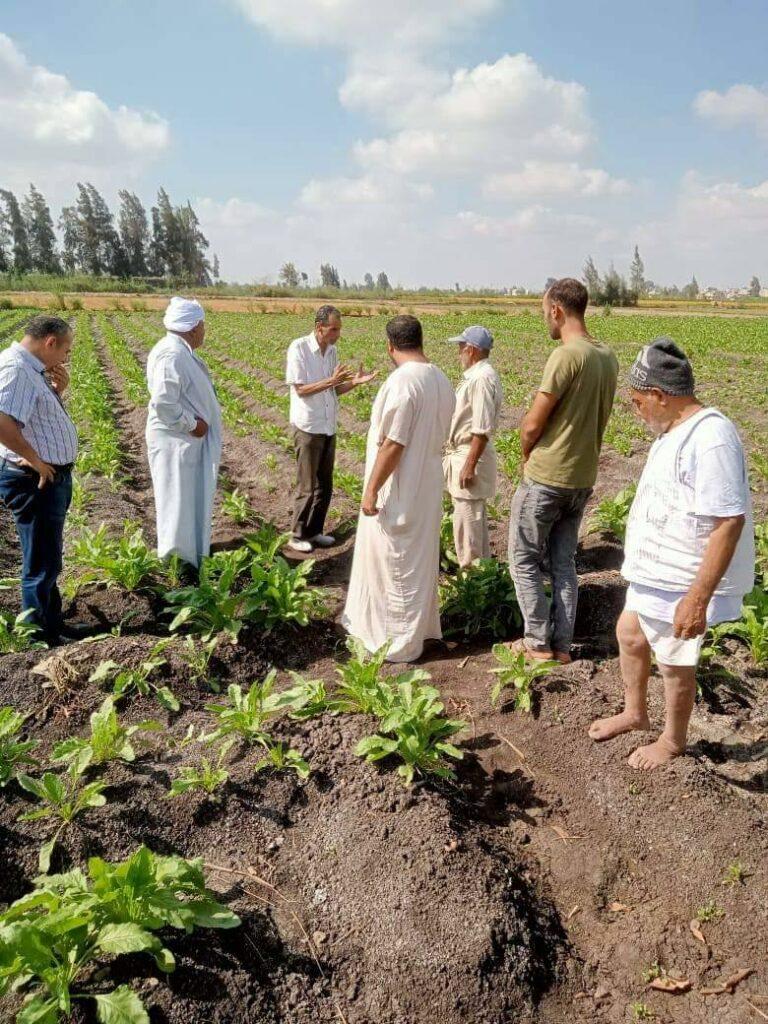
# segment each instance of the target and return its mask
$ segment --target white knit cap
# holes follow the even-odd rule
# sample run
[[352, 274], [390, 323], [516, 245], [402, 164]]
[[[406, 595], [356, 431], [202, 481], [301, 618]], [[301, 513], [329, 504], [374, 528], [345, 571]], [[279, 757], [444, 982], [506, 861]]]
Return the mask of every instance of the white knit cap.
[[195, 328], [205, 317], [204, 309], [198, 301], [175, 296], [170, 301], [163, 317], [163, 324], [166, 330], [178, 333], [185, 333]]

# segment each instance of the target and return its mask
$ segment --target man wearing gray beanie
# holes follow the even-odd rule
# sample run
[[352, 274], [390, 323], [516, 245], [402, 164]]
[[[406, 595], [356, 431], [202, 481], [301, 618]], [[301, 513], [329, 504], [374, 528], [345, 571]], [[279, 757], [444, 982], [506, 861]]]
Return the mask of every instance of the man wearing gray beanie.
[[588, 731], [593, 740], [602, 741], [631, 730], [648, 730], [647, 691], [653, 652], [665, 687], [666, 722], [658, 740], [635, 750], [628, 760], [632, 768], [653, 769], [684, 753], [696, 689], [695, 674], [707, 626], [740, 618], [743, 596], [752, 589], [754, 578], [754, 538], [747, 464], [742, 444], [734, 425], [717, 409], [704, 407], [695, 396], [693, 370], [687, 357], [671, 338], [661, 336], [642, 349], [629, 372], [631, 398], [636, 411], [655, 436], [629, 516], [622, 573], [629, 583], [625, 608], [616, 625], [626, 706], [620, 714], [593, 722]]

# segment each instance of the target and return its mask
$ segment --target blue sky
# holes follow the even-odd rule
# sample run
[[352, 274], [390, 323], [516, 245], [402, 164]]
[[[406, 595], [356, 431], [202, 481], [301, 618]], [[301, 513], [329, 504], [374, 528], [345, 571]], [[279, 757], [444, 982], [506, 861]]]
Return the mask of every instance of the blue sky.
[[114, 202], [117, 189], [127, 184], [149, 202], [160, 183], [178, 200], [193, 200], [227, 277], [240, 280], [274, 279], [282, 261], [292, 259], [314, 276], [321, 261], [331, 260], [349, 280], [383, 269], [404, 284], [539, 285], [547, 275], [578, 272], [588, 251], [601, 266], [625, 267], [637, 242], [653, 280], [740, 285], [756, 273], [768, 283], [768, 61], [768, 5], [762, 0], [622, 3], [525, 0], [390, 0], [384, 7], [376, 0], [72, 0], [68, 3], [5, 1], [0, 15], [0, 133], [0, 184], [22, 190], [30, 178], [58, 206], [69, 199], [77, 179], [88, 177]]

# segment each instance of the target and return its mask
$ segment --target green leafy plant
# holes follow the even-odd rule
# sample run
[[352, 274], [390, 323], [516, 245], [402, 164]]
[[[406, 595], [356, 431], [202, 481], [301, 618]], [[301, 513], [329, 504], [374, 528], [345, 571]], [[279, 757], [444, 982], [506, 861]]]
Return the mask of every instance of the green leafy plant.
[[235, 641], [242, 627], [245, 613], [245, 598], [235, 588], [249, 560], [249, 551], [245, 546], [231, 551], [219, 552], [203, 559], [200, 568], [198, 585], [185, 587], [165, 594], [170, 606], [165, 612], [176, 614], [169, 627], [172, 632], [185, 626], [209, 639], [218, 633], [226, 633]]
[[202, 757], [198, 765], [188, 765], [181, 768], [177, 776], [173, 779], [169, 793], [169, 797], [175, 797], [194, 789], [202, 790], [209, 796], [226, 783], [229, 777], [229, 772], [222, 765], [234, 739], [221, 745], [218, 756], [215, 762], [211, 762], [207, 757]]
[[113, 686], [113, 695], [119, 700], [136, 693], [146, 696], [155, 694], [162, 706], [171, 711], [180, 711], [180, 703], [168, 685], [160, 685], [153, 677], [159, 668], [166, 664], [166, 659], [161, 655], [170, 643], [170, 639], [163, 639], [154, 645], [145, 659], [133, 668], [122, 667], [112, 660], [101, 661], [88, 679], [92, 682], [100, 682], [111, 681]]
[[748, 873], [745, 867], [740, 861], [737, 860], [728, 865], [722, 884], [733, 886], [739, 884], [743, 884], [748, 876]]
[[636, 1001], [630, 1004], [630, 1009], [633, 1015], [633, 1021], [637, 1024], [642, 1021], [656, 1020], [656, 1015], [650, 1006], [640, 1001]]
[[37, 625], [29, 621], [33, 612], [31, 608], [15, 616], [5, 612], [0, 612], [0, 654], [21, 652], [32, 649], [46, 648], [47, 644], [41, 639], [39, 629]]
[[70, 737], [54, 745], [51, 758], [55, 761], [64, 761], [74, 764], [80, 773], [90, 766], [98, 766], [114, 760], [134, 761], [136, 756], [131, 739], [138, 731], [160, 731], [163, 727], [159, 721], [147, 721], [131, 726], [125, 726], [120, 722], [113, 697], [108, 696], [97, 711], [90, 716], [91, 735], [86, 738]]
[[[111, 863], [96, 857], [89, 859], [87, 874], [79, 870], [35, 879], [35, 888], [0, 914], [0, 997], [12, 991], [26, 992], [25, 1004], [16, 1017], [17, 1024], [57, 1024], [70, 1016], [74, 1000], [94, 1000], [96, 1019], [103, 1024], [148, 1024], [149, 1018], [140, 998], [127, 984], [102, 993], [93, 991], [93, 982], [102, 980], [103, 971], [94, 972], [101, 959], [127, 953], [149, 953], [163, 973], [173, 972], [176, 959], [156, 933], [167, 927], [191, 933], [197, 928], [233, 928], [240, 924], [239, 918], [215, 899], [205, 886], [201, 860], [187, 861], [177, 857], [160, 857], [143, 846], [124, 862]], [[88, 993], [75, 990], [88, 976], [91, 982]]]
[[394, 691], [393, 703], [380, 721], [378, 734], [363, 738], [357, 745], [355, 752], [371, 763], [392, 755], [399, 757], [403, 762], [397, 770], [405, 785], [412, 785], [415, 773], [451, 779], [456, 775], [446, 762], [446, 758], [462, 759], [464, 753], [448, 740], [466, 726], [464, 722], [445, 718], [439, 692], [432, 686], [422, 685], [423, 672], [418, 670], [400, 675]]
[[351, 655], [348, 661], [338, 666], [336, 670], [340, 680], [336, 688], [331, 703], [333, 710], [359, 712], [364, 714], [385, 715], [390, 708], [393, 698], [393, 690], [390, 682], [380, 677], [380, 673], [388, 652], [390, 644], [386, 643], [371, 655], [361, 640], [350, 636], [345, 643]]
[[24, 740], [20, 738], [25, 722], [28, 716], [15, 710], [9, 706], [5, 706], [0, 709], [0, 788], [4, 788], [13, 777], [20, 766], [37, 763], [30, 753], [37, 747], [37, 740]]
[[162, 566], [155, 552], [147, 545], [141, 528], [135, 523], [126, 521], [122, 536], [116, 539], [108, 537], [106, 524], [102, 524], [95, 532], [85, 528], [73, 545], [71, 559], [73, 564], [86, 570], [80, 577], [80, 583], [105, 583], [109, 586], [118, 586], [130, 592], [137, 590], [150, 579], [161, 572]]
[[22, 814], [19, 821], [30, 821], [54, 817], [61, 821], [50, 840], [41, 847], [38, 866], [43, 873], [48, 871], [53, 850], [61, 832], [72, 822], [74, 818], [88, 808], [102, 807], [107, 801], [103, 793], [107, 783], [100, 781], [83, 784], [82, 773], [74, 760], [63, 777], [47, 771], [39, 780], [23, 773], [17, 776], [19, 784], [24, 790], [37, 797], [43, 806]]
[[747, 644], [752, 658], [757, 666], [768, 665], [768, 592], [764, 591], [759, 587], [755, 587], [744, 599], [742, 610], [742, 618], [739, 622], [730, 624], [729, 633], [741, 639]]
[[633, 483], [619, 492], [614, 498], [607, 498], [600, 502], [593, 512], [588, 525], [588, 533], [602, 532], [611, 534], [622, 542], [625, 540], [626, 530], [629, 513], [636, 493], [637, 485]]
[[495, 644], [491, 650], [499, 665], [489, 671], [498, 677], [491, 691], [491, 702], [495, 705], [506, 688], [512, 688], [515, 709], [530, 712], [532, 705], [532, 687], [533, 681], [550, 673], [552, 669], [558, 667], [558, 662], [551, 660], [532, 662], [527, 661], [524, 651], [514, 652], [506, 644]]
[[285, 742], [270, 742], [266, 747], [266, 756], [259, 760], [254, 767], [254, 773], [267, 769], [279, 771], [288, 770], [294, 771], [300, 779], [307, 779], [310, 774], [310, 766], [297, 750], [289, 748]]
[[282, 693], [286, 703], [286, 707], [290, 707], [290, 717], [297, 720], [306, 720], [333, 708], [333, 703], [327, 692], [325, 682], [321, 679], [309, 680], [296, 673], [290, 673], [295, 685]]
[[509, 636], [513, 629], [521, 624], [522, 620], [514, 586], [507, 565], [494, 559], [483, 559], [463, 569], [459, 568], [454, 576], [448, 576], [440, 584], [440, 607], [446, 637], [461, 635], [465, 638], [484, 636], [495, 638]]
[[218, 646], [220, 637], [214, 636], [199, 643], [193, 636], [186, 636], [179, 652], [182, 661], [188, 666], [190, 673], [190, 680], [195, 684], [205, 683], [211, 690], [218, 693], [220, 689], [220, 682], [210, 673], [210, 664]]
[[711, 923], [724, 915], [723, 909], [718, 906], [714, 900], [709, 900], [707, 903], [697, 909], [696, 914], [696, 920], [701, 923]]
[[239, 490], [236, 486], [233, 490], [225, 492], [222, 499], [222, 511], [226, 515], [237, 525], [244, 525], [252, 520], [254, 516], [254, 511], [251, 506], [246, 495]]
[[214, 742], [231, 737], [239, 738], [248, 743], [261, 743], [265, 745], [267, 737], [266, 724], [287, 709], [293, 708], [295, 699], [289, 691], [275, 692], [276, 670], [271, 670], [262, 681], [254, 681], [246, 692], [239, 684], [229, 684], [225, 701], [218, 703], [209, 703], [204, 707], [214, 716], [218, 723], [214, 731], [202, 737], [207, 742]]

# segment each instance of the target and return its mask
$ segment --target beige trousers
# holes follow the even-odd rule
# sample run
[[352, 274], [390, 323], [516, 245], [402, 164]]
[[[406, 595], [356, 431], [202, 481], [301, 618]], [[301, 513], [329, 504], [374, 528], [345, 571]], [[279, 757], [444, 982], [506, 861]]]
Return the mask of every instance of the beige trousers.
[[453, 527], [455, 547], [459, 565], [464, 568], [479, 558], [489, 558], [491, 554], [485, 499], [467, 500], [453, 497]]

